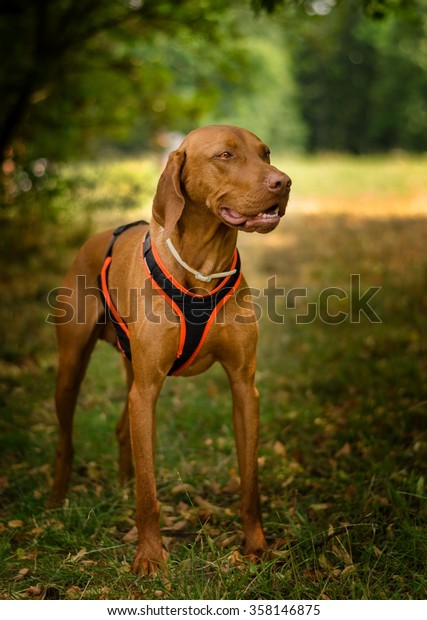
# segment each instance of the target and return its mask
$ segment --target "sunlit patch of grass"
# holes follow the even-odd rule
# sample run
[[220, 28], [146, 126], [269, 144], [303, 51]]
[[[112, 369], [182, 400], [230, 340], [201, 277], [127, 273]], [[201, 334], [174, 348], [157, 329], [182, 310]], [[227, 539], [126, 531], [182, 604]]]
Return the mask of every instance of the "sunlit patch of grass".
[[327, 154], [321, 157], [301, 158], [279, 156], [272, 162], [290, 175], [293, 181], [289, 213], [307, 214], [312, 213], [344, 214], [354, 217], [403, 217], [427, 214], [427, 195], [425, 181], [426, 157], [409, 155], [404, 153], [397, 153], [392, 156], [378, 156], [362, 157]]

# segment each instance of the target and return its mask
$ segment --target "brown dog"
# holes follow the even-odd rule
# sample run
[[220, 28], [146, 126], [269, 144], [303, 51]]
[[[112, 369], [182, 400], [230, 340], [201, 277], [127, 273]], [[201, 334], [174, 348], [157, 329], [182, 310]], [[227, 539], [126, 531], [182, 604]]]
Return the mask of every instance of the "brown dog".
[[[241, 517], [245, 537], [244, 554], [252, 558], [260, 557], [267, 547], [262, 527], [259, 501], [257, 461], [259, 426], [259, 397], [254, 381], [256, 358], [257, 328], [254, 313], [245, 306], [244, 321], [237, 296], [247, 286], [243, 278], [230, 275], [236, 262], [237, 231], [268, 233], [274, 229], [285, 212], [291, 185], [289, 177], [270, 164], [269, 148], [252, 133], [236, 127], [219, 125], [205, 127], [191, 132], [176, 151], [172, 152], [159, 182], [153, 205], [153, 218], [149, 226], [152, 248], [169, 281], [196, 299], [215, 293], [228, 278], [234, 277], [235, 285], [221, 305], [197, 349], [180, 371], [185, 376], [192, 376], [205, 371], [217, 360], [228, 374], [233, 400], [233, 417], [241, 485]], [[128, 331], [132, 360], [125, 359], [129, 392], [126, 405], [117, 427], [120, 478], [124, 481], [133, 475], [133, 462], [136, 470], [136, 518], [139, 541], [133, 568], [141, 574], [154, 573], [165, 560], [160, 529], [155, 476], [155, 408], [161, 387], [182, 348], [184, 328], [178, 307], [165, 303], [164, 295], [151, 277], [147, 259], [142, 260], [142, 245], [148, 226], [140, 225], [129, 228], [116, 238], [108, 273], [108, 286], [124, 326]], [[59, 356], [56, 401], [60, 432], [55, 468], [53, 495], [56, 502], [64, 499], [68, 487], [73, 452], [72, 425], [77, 396], [91, 354], [98, 338], [116, 343], [114, 327], [100, 300], [97, 279], [103, 268], [105, 254], [112, 237], [112, 230], [90, 238], [79, 253], [63, 284], [62, 293], [73, 313], [58, 312], [57, 329]], [[214, 273], [212, 280], [200, 275]], [[170, 238], [173, 248], [166, 243]]]

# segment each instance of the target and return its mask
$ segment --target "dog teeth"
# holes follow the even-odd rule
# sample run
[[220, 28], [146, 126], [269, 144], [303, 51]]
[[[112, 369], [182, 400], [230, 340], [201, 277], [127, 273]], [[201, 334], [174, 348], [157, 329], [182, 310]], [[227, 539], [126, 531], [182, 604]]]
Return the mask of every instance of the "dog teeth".
[[277, 215], [279, 211], [279, 207], [276, 207], [274, 210], [268, 213], [266, 212], [260, 212], [257, 217], [267, 218], [271, 218], [276, 216]]

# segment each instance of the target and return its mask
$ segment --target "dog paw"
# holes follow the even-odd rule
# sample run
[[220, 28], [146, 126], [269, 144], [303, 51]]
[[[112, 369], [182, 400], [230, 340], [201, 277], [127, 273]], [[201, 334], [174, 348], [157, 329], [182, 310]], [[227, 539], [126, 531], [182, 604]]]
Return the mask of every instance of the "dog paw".
[[243, 548], [242, 553], [243, 557], [253, 563], [257, 563], [261, 560], [267, 559], [270, 551], [268, 546], [266, 542], [263, 541], [258, 544], [254, 545], [250, 545], [246, 544]]
[[138, 547], [132, 567], [133, 572], [139, 575], [148, 577], [157, 575], [159, 572], [164, 570], [168, 555], [167, 551], [160, 545], [160, 547], [150, 544], [146, 544]]

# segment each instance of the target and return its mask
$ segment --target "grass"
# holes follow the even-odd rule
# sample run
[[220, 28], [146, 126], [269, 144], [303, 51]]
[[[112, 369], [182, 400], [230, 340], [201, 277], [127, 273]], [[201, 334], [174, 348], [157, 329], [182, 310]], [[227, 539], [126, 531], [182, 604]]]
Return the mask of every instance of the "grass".
[[[170, 549], [169, 571], [150, 580], [137, 577], [129, 571], [134, 551], [134, 497], [117, 486], [114, 427], [124, 397], [124, 378], [120, 358], [106, 345], [99, 343], [81, 393], [76, 420], [76, 454], [69, 499], [61, 509], [47, 508], [56, 435], [53, 395], [56, 361], [54, 332], [45, 322], [47, 291], [56, 285], [82, 239], [93, 230], [147, 216], [155, 179], [155, 162], [121, 162], [111, 165], [82, 165], [64, 170], [70, 189], [57, 197], [56, 223], [42, 223], [34, 214], [34, 228], [14, 222], [2, 239], [2, 350], [0, 397], [0, 597], [18, 599], [422, 599], [426, 597], [426, 422], [427, 402], [426, 307], [427, 261], [425, 253], [427, 222], [422, 200], [424, 159], [407, 157], [355, 159], [330, 156], [318, 159], [296, 159], [282, 165], [294, 178], [294, 192], [285, 221], [269, 236], [242, 235], [239, 240], [245, 272], [253, 286], [263, 291], [273, 274], [278, 289], [306, 288], [293, 309], [282, 293], [276, 300], [277, 322], [268, 319], [266, 296], [258, 297], [261, 308], [258, 383], [262, 398], [260, 469], [262, 504], [266, 533], [276, 552], [268, 560], [253, 567], [239, 557], [238, 482], [227, 380], [218, 366], [199, 378], [167, 380], [158, 409], [158, 494], [163, 507], [162, 528]], [[327, 319], [323, 291], [329, 287], [342, 290], [348, 297], [330, 299], [330, 312], [350, 312], [350, 274], [359, 274], [362, 294], [372, 286], [381, 287], [370, 304], [382, 321], [373, 325], [363, 314], [358, 324], [348, 317], [338, 325]], [[317, 316], [311, 323], [298, 322], [310, 304], [316, 304]]]

